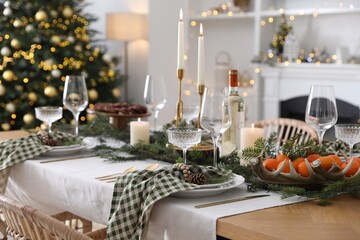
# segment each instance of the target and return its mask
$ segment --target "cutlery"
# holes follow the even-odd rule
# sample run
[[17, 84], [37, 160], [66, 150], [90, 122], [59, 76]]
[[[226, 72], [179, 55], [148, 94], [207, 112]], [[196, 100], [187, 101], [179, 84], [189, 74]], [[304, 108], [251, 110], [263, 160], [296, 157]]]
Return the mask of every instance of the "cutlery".
[[97, 179], [101, 181], [104, 181], [109, 179], [116, 178], [121, 174], [124, 174], [129, 173], [135, 171], [136, 171], [136, 167], [132, 166], [128, 168], [127, 169], [120, 173], [115, 173], [103, 176], [98, 177], [94, 178]]
[[[107, 183], [111, 183], [116, 182], [116, 180], [118, 176], [119, 175], [115, 175], [115, 176], [104, 179], [100, 179], [100, 181], [106, 181]], [[150, 165], [149, 166], [144, 169], [144, 170], [153, 171], [160, 166], [159, 165], [158, 163]]]
[[253, 199], [258, 198], [270, 196], [265, 194], [263, 195], [254, 195], [242, 197], [230, 199], [219, 201], [204, 204], [196, 205], [195, 208], [202, 208], [214, 206], [230, 203], [241, 201]]
[[49, 160], [45, 160], [39, 162], [41, 163], [47, 163], [58, 162], [62, 161], [75, 160], [83, 158], [86, 158], [96, 156], [95, 154], [86, 154], [88, 155], [75, 156], [71, 156], [67, 157], [59, 158]]

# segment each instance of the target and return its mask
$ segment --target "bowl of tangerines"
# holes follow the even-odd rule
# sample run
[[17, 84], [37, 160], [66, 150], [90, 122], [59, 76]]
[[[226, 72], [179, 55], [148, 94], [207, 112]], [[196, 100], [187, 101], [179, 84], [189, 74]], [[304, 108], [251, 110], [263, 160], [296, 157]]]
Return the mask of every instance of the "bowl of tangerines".
[[360, 158], [356, 157], [348, 158], [342, 145], [344, 143], [328, 144], [320, 147], [316, 142], [312, 140], [299, 144], [298, 142], [299, 136], [295, 136], [283, 144], [281, 148], [275, 151], [275, 139], [271, 138], [267, 139], [259, 139], [255, 142], [255, 146], [244, 150], [242, 158], [248, 159], [254, 174], [261, 180], [269, 183], [297, 185], [306, 184], [323, 184], [329, 181], [337, 181], [352, 177], [360, 173]]

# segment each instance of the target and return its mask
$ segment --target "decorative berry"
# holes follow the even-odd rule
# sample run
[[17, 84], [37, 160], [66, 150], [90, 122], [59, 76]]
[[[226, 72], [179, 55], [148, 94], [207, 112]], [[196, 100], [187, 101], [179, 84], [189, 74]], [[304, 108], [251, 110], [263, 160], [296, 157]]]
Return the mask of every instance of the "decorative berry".
[[188, 182], [191, 183], [199, 185], [202, 185], [206, 183], [206, 178], [204, 174], [202, 173], [193, 173], [192, 175], [191, 173], [188, 179]]

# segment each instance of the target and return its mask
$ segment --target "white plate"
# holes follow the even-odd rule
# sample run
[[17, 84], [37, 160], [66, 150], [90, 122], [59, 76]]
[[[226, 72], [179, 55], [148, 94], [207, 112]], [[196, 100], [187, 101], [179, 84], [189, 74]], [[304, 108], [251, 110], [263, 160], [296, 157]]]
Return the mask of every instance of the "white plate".
[[53, 147], [53, 149], [45, 153], [41, 154], [41, 156], [45, 157], [60, 156], [64, 156], [73, 154], [77, 153], [86, 148], [86, 146], [78, 144], [75, 144], [76, 146], [71, 145], [67, 146], [57, 146]]
[[223, 187], [213, 188], [203, 188], [191, 190], [183, 191], [171, 194], [172, 197], [185, 198], [198, 198], [214, 196], [236, 187], [244, 183], [245, 179], [241, 176], [239, 175], [235, 175], [233, 182]]
[[199, 185], [200, 189], [205, 189], [214, 188], [225, 187], [231, 184], [232, 184], [233, 180], [234, 182], [235, 176], [234, 174], [234, 177], [229, 180], [225, 182], [220, 183], [210, 184]]

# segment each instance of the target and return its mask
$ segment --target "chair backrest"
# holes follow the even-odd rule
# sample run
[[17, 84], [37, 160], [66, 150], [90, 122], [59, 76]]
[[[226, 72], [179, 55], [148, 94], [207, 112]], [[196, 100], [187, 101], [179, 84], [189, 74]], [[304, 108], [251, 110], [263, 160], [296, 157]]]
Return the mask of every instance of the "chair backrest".
[[45, 214], [38, 210], [31, 207], [15, 201], [3, 195], [0, 195], [0, 207], [2, 210], [7, 226], [7, 234], [12, 237], [16, 239], [51, 240], [55, 239], [68, 240], [90, 240], [93, 239], [73, 229], [61, 222], [50, 216]]
[[312, 138], [317, 138], [317, 134], [315, 130], [309, 126], [306, 122], [300, 120], [284, 118], [279, 118], [277, 119], [265, 120], [259, 121], [254, 123], [254, 126], [264, 128], [264, 137], [267, 138], [273, 133], [276, 133], [278, 137], [278, 147], [280, 146], [290, 138], [294, 136], [299, 133], [303, 134], [297, 143], [302, 143]]

